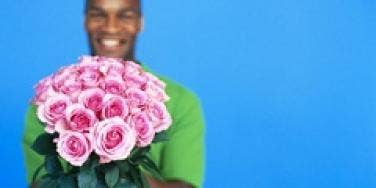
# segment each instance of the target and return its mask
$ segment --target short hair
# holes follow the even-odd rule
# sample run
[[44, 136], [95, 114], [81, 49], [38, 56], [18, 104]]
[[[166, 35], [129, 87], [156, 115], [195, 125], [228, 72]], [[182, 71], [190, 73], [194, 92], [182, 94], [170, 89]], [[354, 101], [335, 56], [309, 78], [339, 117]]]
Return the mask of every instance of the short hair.
[[[88, 10], [89, 6], [89, 4], [90, 0], [84, 0], [84, 14], [86, 14]], [[143, 1], [139, 0], [139, 10], [138, 10], [140, 15], [142, 15], [142, 2]]]

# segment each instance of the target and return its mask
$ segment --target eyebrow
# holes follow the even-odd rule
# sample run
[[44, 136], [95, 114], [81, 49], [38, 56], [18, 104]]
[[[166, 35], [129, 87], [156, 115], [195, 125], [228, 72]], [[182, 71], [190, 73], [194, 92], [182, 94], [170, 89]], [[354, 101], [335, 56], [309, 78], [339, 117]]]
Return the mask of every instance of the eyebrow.
[[136, 8], [125, 8], [121, 9], [117, 12], [122, 12], [120, 13], [125, 12], [130, 12], [135, 13], [139, 15], [141, 14], [140, 10]]
[[90, 5], [87, 10], [88, 12], [88, 10], [101, 11], [105, 11], [101, 8], [93, 5]]
[[[126, 12], [130, 12], [135, 13], [139, 15], [141, 15], [141, 10], [136, 8], [123, 8], [118, 11], [119, 12], [121, 13]], [[94, 5], [90, 5], [87, 10], [86, 12], [90, 11], [88, 10], [94, 11], [105, 12], [102, 8]]]

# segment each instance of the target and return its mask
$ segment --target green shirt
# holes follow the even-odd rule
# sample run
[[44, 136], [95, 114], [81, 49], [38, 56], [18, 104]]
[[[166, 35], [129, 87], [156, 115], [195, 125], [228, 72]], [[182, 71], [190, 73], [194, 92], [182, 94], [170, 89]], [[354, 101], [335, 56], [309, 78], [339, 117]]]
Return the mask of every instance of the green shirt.
[[[151, 151], [151, 156], [160, 169], [165, 180], [180, 180], [191, 184], [195, 187], [201, 187], [202, 185], [204, 170], [204, 122], [200, 104], [198, 98], [191, 92], [174, 82], [166, 78], [160, 77], [167, 85], [166, 92], [170, 96], [170, 100], [166, 104], [168, 110], [172, 116], [173, 122], [171, 126], [168, 130], [169, 141], [161, 143], [152, 144]], [[34, 152], [30, 147], [37, 136], [44, 132], [43, 126], [38, 119], [36, 113], [36, 106], [31, 105], [27, 110], [23, 141], [23, 149], [27, 174], [27, 180], [29, 184], [35, 171], [43, 162], [43, 157]], [[64, 166], [67, 164], [63, 162]]]

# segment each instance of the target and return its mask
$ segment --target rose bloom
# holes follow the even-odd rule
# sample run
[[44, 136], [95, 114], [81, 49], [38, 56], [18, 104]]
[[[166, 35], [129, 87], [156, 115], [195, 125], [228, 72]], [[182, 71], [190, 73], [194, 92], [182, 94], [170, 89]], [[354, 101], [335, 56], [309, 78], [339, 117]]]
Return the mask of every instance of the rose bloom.
[[125, 74], [133, 74], [131, 75], [137, 74], [141, 74], [142, 70], [142, 67], [138, 64], [132, 61], [125, 61], [124, 65], [126, 66], [124, 66], [125, 70]]
[[57, 151], [61, 157], [65, 159], [67, 161], [74, 166], [82, 166], [83, 164], [88, 158], [93, 149], [92, 150], [92, 145], [89, 138], [88, 139], [88, 134], [84, 134], [77, 132], [70, 131], [67, 131], [60, 133], [59, 138], [54, 141], [57, 142]]
[[76, 102], [76, 100], [82, 88], [82, 84], [78, 81], [78, 76], [77, 67], [73, 65], [70, 66], [61, 68], [58, 72], [53, 75], [52, 80], [52, 85], [55, 91], [61, 92], [70, 96], [71, 98], [72, 102]]
[[125, 70], [124, 67], [124, 65], [120, 62], [122, 61], [115, 61], [113, 62], [107, 63], [108, 65], [107, 75], [112, 76], [120, 76], [120, 78], [123, 74]]
[[103, 101], [105, 94], [105, 92], [99, 88], [92, 88], [90, 89], [89, 89], [82, 91], [78, 98], [78, 102], [84, 105], [85, 107], [90, 109], [94, 111], [95, 112], [101, 111], [101, 110], [103, 106]]
[[99, 58], [100, 57], [96, 56], [83, 55], [82, 57], [81, 55], [78, 59], [78, 63], [80, 64], [84, 64], [88, 63], [89, 64], [93, 63], [97, 63], [97, 62]]
[[115, 117], [106, 119], [97, 123], [94, 127], [92, 134], [93, 140], [93, 146], [95, 151], [100, 157], [100, 163], [107, 163], [113, 160], [121, 160], [125, 159], [129, 156], [131, 151], [135, 145], [136, 141], [136, 136], [134, 130], [124, 120], [119, 117]]
[[32, 103], [37, 105], [41, 105], [46, 102], [47, 99], [56, 95], [61, 94], [57, 92], [52, 88], [54, 87], [50, 86], [47, 86], [47, 88], [43, 88], [46, 90], [40, 90], [40, 92], [32, 99]]
[[129, 87], [125, 92], [125, 94], [124, 94], [127, 99], [128, 103], [129, 106], [133, 107], [137, 107], [141, 105], [145, 105], [148, 99], [148, 97], [146, 93], [140, 89], [133, 87]]
[[109, 76], [102, 81], [100, 85], [103, 90], [107, 93], [122, 95], [125, 89], [125, 85], [124, 81], [121, 77]]
[[149, 82], [146, 83], [143, 88], [146, 93], [147, 93], [149, 97], [161, 102], [165, 102], [169, 100], [169, 98], [168, 96], [163, 89], [159, 87], [155, 84], [154, 83], [149, 81]]
[[59, 120], [65, 117], [66, 111], [66, 110], [71, 103], [71, 102], [68, 96], [63, 94], [58, 94], [54, 96], [47, 99], [46, 102], [38, 106], [37, 113], [37, 115], [40, 121], [47, 124], [45, 130], [46, 128], [46, 132], [51, 133], [55, 132], [54, 131], [54, 124]]
[[66, 113], [66, 119], [67, 127], [69, 130], [78, 131], [86, 131], [90, 129], [96, 122], [97, 118], [92, 110], [86, 108], [81, 104], [76, 103], [72, 105], [67, 108]]
[[124, 72], [124, 66], [121, 59], [113, 58], [99, 57], [98, 62], [100, 65], [100, 71], [106, 76], [121, 76]]
[[162, 89], [165, 89], [166, 85], [166, 84], [157, 77], [154, 75], [148, 72], [144, 72], [143, 74], [145, 78], [146, 76], [147, 80], [153, 83], [157, 86]]
[[148, 105], [146, 112], [148, 112], [147, 113], [151, 119], [154, 125], [154, 128], [157, 133], [168, 129], [170, 126], [172, 122], [171, 116], [167, 110], [166, 106], [161, 102], [155, 101], [151, 101]]
[[133, 72], [134, 73], [127, 73], [123, 74], [123, 80], [124, 80], [127, 87], [135, 87], [140, 88], [146, 83], [147, 79], [141, 75], [137, 73]]
[[52, 95], [56, 94], [56, 93], [53, 89], [51, 85], [51, 77], [53, 76], [49, 76], [39, 81], [34, 87], [36, 93], [32, 100], [33, 103], [37, 105], [40, 105], [45, 102], [48, 97]]
[[84, 63], [79, 65], [78, 72], [79, 72], [78, 79], [82, 84], [82, 87], [85, 88], [96, 87], [98, 86], [100, 82], [102, 77], [102, 73], [99, 70], [99, 64], [95, 63]]
[[128, 114], [129, 112], [129, 108], [125, 99], [121, 96], [110, 94], [106, 94], [104, 97], [103, 103], [102, 114], [101, 114], [103, 119], [113, 117], [118, 116], [124, 119]]
[[136, 141], [136, 145], [140, 147], [144, 147], [151, 144], [153, 140], [155, 135], [155, 131], [152, 123], [146, 113], [142, 112], [135, 114], [131, 117], [131, 126], [135, 129], [137, 137]]

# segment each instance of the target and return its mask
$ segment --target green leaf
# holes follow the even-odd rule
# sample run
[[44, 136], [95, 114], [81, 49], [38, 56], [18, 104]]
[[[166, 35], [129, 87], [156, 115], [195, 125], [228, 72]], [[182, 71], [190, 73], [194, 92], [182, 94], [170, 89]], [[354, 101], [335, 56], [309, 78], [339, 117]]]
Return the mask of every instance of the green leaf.
[[116, 184], [114, 188], [137, 188], [137, 187], [134, 183], [127, 179], [122, 178], [120, 179], [119, 180], [118, 184]]
[[83, 167], [80, 171], [78, 175], [78, 187], [81, 188], [95, 188], [98, 180], [97, 179], [96, 172], [95, 174], [95, 169], [88, 167], [88, 168]]
[[57, 144], [53, 143], [54, 135], [48, 134], [49, 133], [44, 133], [40, 135], [36, 138], [36, 139], [31, 147], [34, 151], [41, 155], [52, 155], [56, 154], [56, 145]]
[[60, 178], [59, 176], [57, 183], [58, 181], [58, 188], [76, 188], [77, 186], [77, 185], [73, 176], [61, 176]]
[[144, 188], [143, 187], [141, 176], [140, 169], [136, 167], [131, 167], [130, 169], [130, 173], [134, 183], [135, 183], [136, 187], [140, 188]]
[[105, 182], [99, 181], [98, 180], [96, 187], [97, 188], [108, 188]]
[[160, 171], [156, 164], [155, 164], [153, 160], [151, 160], [149, 156], [145, 155], [146, 156], [143, 156], [137, 160], [137, 163], [141, 165], [144, 169], [151, 173], [152, 176], [158, 179], [162, 180], [164, 178], [161, 175]]
[[120, 173], [121, 174], [127, 173], [128, 172], [130, 167], [128, 162], [126, 161], [128, 160], [122, 160], [118, 161], [115, 161], [115, 164], [119, 167]]
[[54, 179], [48, 176], [46, 176], [40, 180], [37, 185], [37, 188], [57, 188], [58, 184], [57, 185], [57, 180]]
[[105, 180], [107, 185], [111, 188], [115, 186], [118, 181], [119, 177], [119, 167], [115, 165], [112, 166], [106, 170], [105, 175]]
[[80, 168], [75, 166], [68, 165], [68, 169], [69, 167], [67, 174], [78, 174], [78, 173], [80, 170]]
[[99, 166], [100, 166], [99, 160], [99, 156], [98, 158], [95, 154], [92, 154], [87, 162], [89, 168], [94, 169]]
[[47, 155], [45, 158], [45, 168], [48, 174], [51, 174], [51, 176], [56, 178], [57, 177], [61, 174], [63, 173], [63, 169], [61, 164], [59, 160], [57, 155]]
[[156, 134], [152, 142], [155, 143], [159, 142], [168, 141], [169, 139], [166, 131], [162, 131], [164, 132], [160, 132]]
[[150, 186], [147, 180], [145, 175], [142, 173], [141, 174], [141, 178], [144, 188], [150, 188]]
[[32, 182], [32, 184], [35, 183], [38, 176], [40, 172], [43, 168], [45, 166], [45, 162], [43, 162], [37, 169], [33, 175]]
[[131, 154], [131, 157], [129, 158], [135, 159], [145, 154], [150, 151], [150, 146], [146, 146], [148, 147], [141, 147], [143, 148], [138, 147], [133, 150]]

